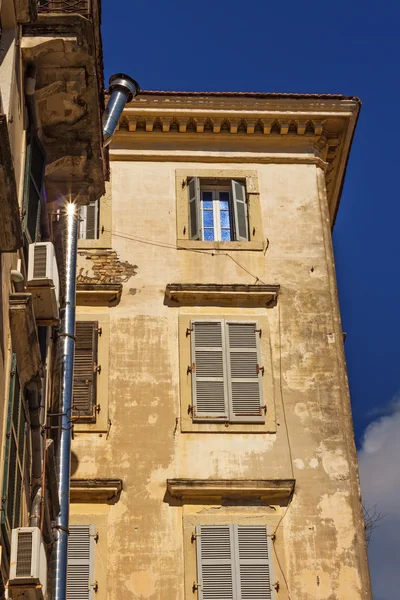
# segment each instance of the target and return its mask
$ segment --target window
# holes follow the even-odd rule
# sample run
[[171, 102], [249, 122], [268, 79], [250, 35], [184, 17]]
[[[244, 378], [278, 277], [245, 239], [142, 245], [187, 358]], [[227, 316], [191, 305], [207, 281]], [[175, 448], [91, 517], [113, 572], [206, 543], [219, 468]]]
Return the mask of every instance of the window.
[[177, 207], [177, 249], [220, 249], [244, 251], [261, 251], [265, 250], [258, 171], [240, 168], [231, 169], [221, 164], [218, 168], [203, 168], [175, 169], [175, 184]]
[[101, 333], [97, 321], [77, 321], [75, 335], [76, 339], [74, 365], [73, 394], [73, 415], [79, 419], [79, 421], [92, 422], [96, 422], [96, 415], [97, 379], [101, 370], [100, 366], [97, 362], [98, 337]]
[[194, 177], [188, 181], [188, 189], [190, 238], [194, 240], [230, 242], [228, 241], [248, 241], [248, 225], [246, 195], [246, 188], [244, 183], [236, 180], [218, 180], [216, 184], [211, 181]]
[[15, 353], [12, 358], [11, 377], [10, 381], [5, 456], [2, 500], [1, 523], [2, 533], [8, 552], [10, 549], [10, 537], [12, 529], [21, 526], [21, 515], [26, 448], [27, 424], [27, 419], [16, 366], [16, 358]]
[[191, 322], [191, 364], [188, 369], [191, 373], [192, 381], [192, 405], [191, 409], [193, 421], [244, 423], [263, 423], [265, 419], [265, 408], [263, 404], [262, 381], [263, 368], [261, 364], [259, 343], [260, 331], [256, 322], [224, 320], [196, 320]]
[[69, 525], [68, 550], [67, 583], [67, 591], [66, 596], [67, 600], [93, 600], [96, 586], [94, 579], [94, 555], [95, 531], [93, 525]]
[[45, 153], [39, 139], [36, 135], [32, 135], [29, 143], [27, 147], [25, 172], [24, 195], [24, 215], [22, 224], [24, 233], [28, 243], [29, 244], [40, 240], [40, 221], [41, 201], [43, 192], [44, 174], [46, 159]]
[[100, 204], [98, 199], [89, 204], [80, 208], [79, 238], [79, 239], [92, 240], [97, 240], [99, 237], [99, 208]]
[[256, 598], [260, 600], [272, 600], [275, 596], [274, 584], [272, 569], [272, 542], [265, 526], [233, 525], [200, 525], [196, 527], [197, 582], [198, 596], [199, 600], [204, 600], [214, 598], [228, 598], [232, 600], [243, 600], [247, 598]]

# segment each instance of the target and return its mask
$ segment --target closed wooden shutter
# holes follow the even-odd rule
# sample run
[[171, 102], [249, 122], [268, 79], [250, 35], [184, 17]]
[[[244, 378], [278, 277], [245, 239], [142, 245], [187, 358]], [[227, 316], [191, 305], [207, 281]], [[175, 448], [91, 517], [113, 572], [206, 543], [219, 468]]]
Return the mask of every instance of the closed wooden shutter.
[[67, 581], [67, 600], [94, 600], [94, 536], [95, 534], [93, 525], [69, 525], [68, 550]]
[[214, 321], [193, 321], [191, 334], [192, 378], [193, 421], [215, 421], [228, 420], [228, 399], [226, 381], [226, 364], [224, 348], [225, 344], [225, 334], [222, 320]]
[[230, 421], [237, 422], [264, 422], [265, 418], [263, 407], [262, 382], [259, 343], [259, 335], [256, 322], [226, 322], [227, 353], [229, 402]]
[[194, 177], [188, 181], [189, 209], [189, 227], [190, 239], [194, 239], [197, 240], [201, 239], [201, 231], [202, 227], [201, 218], [200, 195], [200, 181], [198, 177]]
[[234, 534], [232, 526], [226, 525], [211, 525], [209, 526], [196, 526], [196, 533], [197, 557], [197, 569], [198, 595], [199, 600], [238, 600], [236, 582], [234, 559]]
[[46, 155], [38, 137], [33, 134], [27, 147], [26, 156], [24, 191], [24, 216], [22, 224], [23, 230], [28, 242], [32, 243], [40, 240], [40, 218], [41, 200], [43, 191], [44, 173], [46, 161]]
[[235, 240], [241, 240], [248, 241], [248, 219], [247, 214], [246, 191], [245, 184], [236, 180], [232, 180], [231, 183], [233, 207], [234, 209], [235, 236]]
[[251, 526], [233, 525], [234, 529], [236, 545], [236, 563], [237, 585], [239, 592], [238, 599], [243, 600], [272, 600], [274, 591], [273, 585], [272, 566], [271, 560], [272, 545], [271, 538], [267, 536], [267, 531], [265, 526]]
[[73, 394], [73, 415], [86, 421], [95, 420], [97, 369], [98, 322], [86, 321], [77, 321], [75, 334], [76, 340], [75, 348], [74, 369]]
[[199, 600], [275, 600], [275, 591], [273, 584], [272, 561], [272, 543], [265, 526], [229, 525], [202, 525], [196, 527], [196, 549], [198, 596]]

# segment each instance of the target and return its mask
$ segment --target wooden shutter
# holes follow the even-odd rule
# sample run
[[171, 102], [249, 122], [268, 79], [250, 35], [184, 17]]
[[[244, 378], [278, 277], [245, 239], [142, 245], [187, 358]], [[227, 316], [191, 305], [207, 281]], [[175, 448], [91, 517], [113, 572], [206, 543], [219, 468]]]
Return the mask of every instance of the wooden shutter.
[[238, 596], [238, 600], [272, 600], [274, 597], [272, 566], [272, 545], [271, 538], [267, 536], [267, 530], [265, 526], [250, 526], [234, 525], [235, 549], [235, 569], [237, 581]]
[[189, 209], [189, 227], [190, 239], [194, 239], [197, 240], [201, 239], [201, 233], [202, 227], [201, 218], [200, 195], [200, 181], [198, 177], [194, 177], [188, 181]]
[[192, 321], [191, 344], [191, 353], [193, 416], [193, 421], [215, 421], [228, 420], [228, 399], [226, 381], [226, 362], [224, 348], [224, 342], [225, 334], [222, 320], [214, 321]]
[[84, 321], [77, 321], [75, 335], [76, 339], [74, 365], [73, 400], [73, 415], [86, 421], [95, 419], [96, 395], [97, 369], [98, 322]]
[[245, 184], [236, 180], [232, 180], [231, 183], [232, 196], [235, 230], [235, 240], [242, 241], [240, 240], [248, 241], [248, 219], [247, 214], [246, 191]]
[[69, 525], [68, 550], [67, 581], [67, 600], [94, 600], [94, 536], [95, 534], [93, 525]]
[[99, 205], [99, 200], [96, 200], [88, 205], [81, 207], [80, 211], [79, 238], [82, 239], [98, 239], [98, 227]]
[[11, 529], [21, 526], [21, 515], [22, 489], [26, 443], [27, 427], [27, 421], [16, 366], [16, 357], [14, 353], [12, 358], [6, 431], [4, 461], [1, 524], [2, 534], [6, 544], [6, 548], [9, 553]]
[[228, 379], [229, 403], [229, 420], [235, 422], [264, 422], [265, 418], [263, 406], [262, 381], [259, 344], [259, 335], [256, 322], [227, 322], [226, 327]]
[[40, 216], [41, 200], [43, 191], [44, 173], [46, 161], [46, 155], [38, 137], [33, 134], [27, 147], [26, 156], [24, 191], [24, 208], [23, 229], [28, 242], [31, 243], [38, 241], [40, 236]]
[[238, 600], [234, 563], [234, 532], [232, 526], [226, 525], [216, 525], [204, 526], [196, 526], [197, 566], [198, 600]]

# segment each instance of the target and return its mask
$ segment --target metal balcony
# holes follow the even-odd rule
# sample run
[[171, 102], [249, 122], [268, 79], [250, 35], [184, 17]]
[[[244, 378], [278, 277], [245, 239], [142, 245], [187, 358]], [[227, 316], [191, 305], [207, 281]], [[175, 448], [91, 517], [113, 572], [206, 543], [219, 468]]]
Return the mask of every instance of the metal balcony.
[[38, 0], [38, 14], [51, 13], [74, 14], [79, 14], [86, 17], [89, 17], [91, 13], [91, 0]]

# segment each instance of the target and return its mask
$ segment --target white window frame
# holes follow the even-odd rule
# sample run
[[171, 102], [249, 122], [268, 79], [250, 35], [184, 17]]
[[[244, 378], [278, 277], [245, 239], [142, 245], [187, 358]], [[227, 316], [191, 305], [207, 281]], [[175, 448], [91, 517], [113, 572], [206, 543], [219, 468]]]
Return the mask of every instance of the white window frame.
[[[236, 235], [233, 216], [232, 212], [234, 209], [232, 202], [231, 186], [222, 186], [201, 185], [201, 178], [200, 181], [200, 195], [201, 217], [201, 223], [202, 241], [209, 241], [211, 240], [205, 240], [204, 234], [203, 205], [203, 192], [212, 192], [212, 202], [216, 204], [213, 208], [214, 240], [211, 241], [225, 241], [231, 242], [236, 240]], [[222, 235], [220, 214], [221, 210], [220, 205], [220, 192], [227, 192], [229, 195], [229, 209], [231, 240], [222, 240]]]

